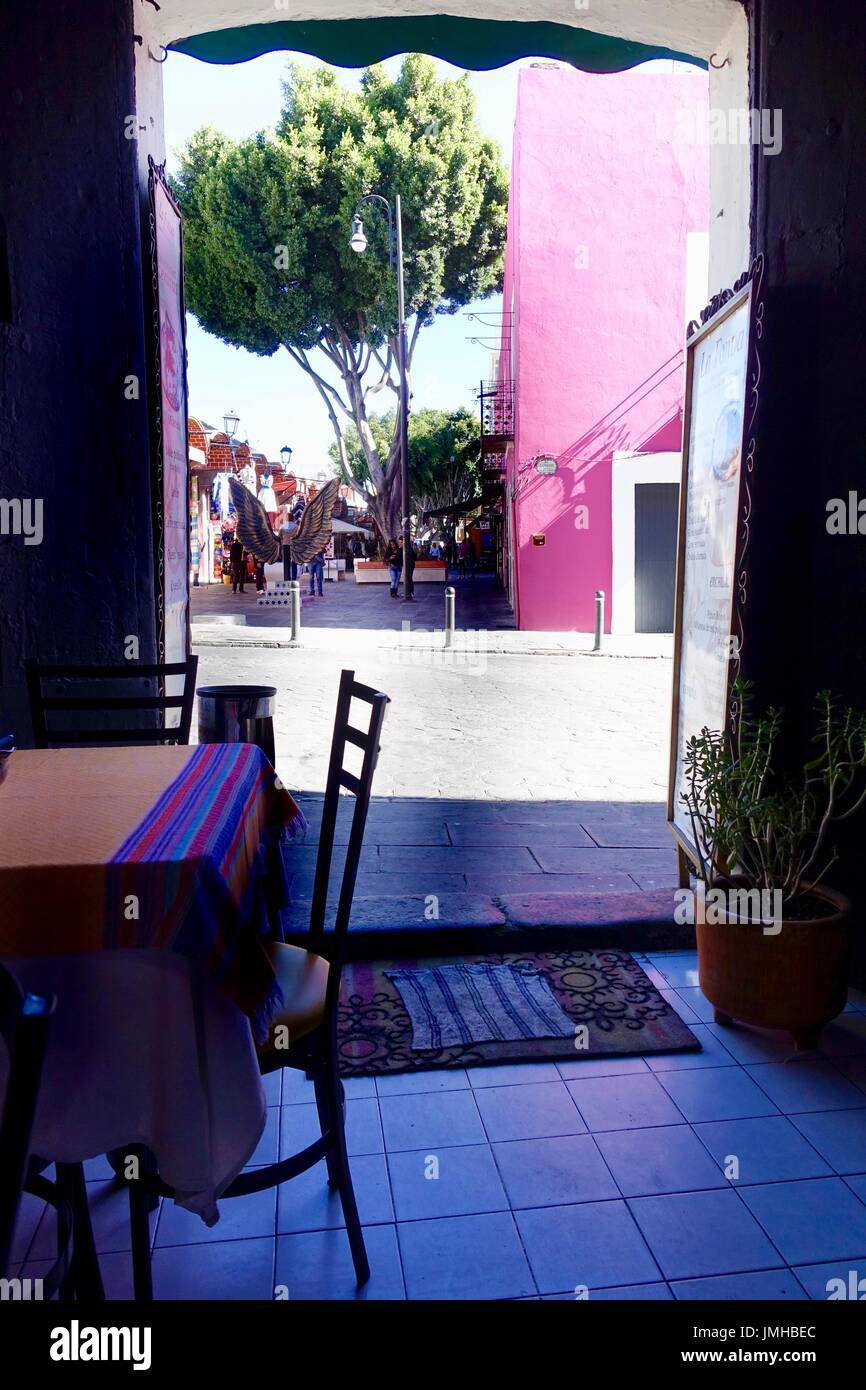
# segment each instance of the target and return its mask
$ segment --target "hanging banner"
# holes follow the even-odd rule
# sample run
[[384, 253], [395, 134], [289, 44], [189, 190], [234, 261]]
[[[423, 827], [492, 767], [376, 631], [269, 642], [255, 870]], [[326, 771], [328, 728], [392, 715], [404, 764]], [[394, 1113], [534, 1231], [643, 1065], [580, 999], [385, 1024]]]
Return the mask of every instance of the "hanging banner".
[[730, 723], [732, 682], [739, 668], [743, 641], [742, 611], [747, 597], [746, 551], [749, 539], [751, 508], [751, 477], [755, 462], [759, 372], [758, 345], [764, 324], [760, 288], [763, 263], [760, 258], [732, 289], [717, 296], [703, 313], [701, 324], [691, 323], [687, 336], [684, 426], [677, 569], [671, 744], [667, 816], [680, 852], [680, 880], [687, 885], [687, 861], [697, 862], [692, 825], [684, 802], [684, 757], [689, 739], [704, 730], [724, 731]]
[[190, 568], [188, 420], [183, 269], [182, 217], [165, 180], [164, 165], [157, 166], [151, 158], [149, 162], [149, 186], [154, 354], [153, 389], [156, 468], [155, 495], [159, 661], [170, 663], [186, 660], [189, 650], [189, 572]]

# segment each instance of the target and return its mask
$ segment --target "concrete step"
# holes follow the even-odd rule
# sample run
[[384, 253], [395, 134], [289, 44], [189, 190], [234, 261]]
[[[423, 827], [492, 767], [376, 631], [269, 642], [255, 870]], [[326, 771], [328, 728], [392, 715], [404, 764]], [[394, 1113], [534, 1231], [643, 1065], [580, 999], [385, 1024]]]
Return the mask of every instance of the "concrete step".
[[[357, 880], [348, 948], [357, 957], [518, 949], [519, 943], [647, 949], [688, 948], [693, 944], [693, 931], [673, 923], [673, 893], [678, 870], [662, 804], [563, 800], [534, 802], [380, 797], [371, 804]], [[307, 793], [299, 798], [310, 825], [305, 839], [286, 849], [286, 866], [292, 877], [293, 905], [284, 922], [292, 940], [301, 943], [307, 928], [322, 812], [322, 797]], [[343, 862], [354, 802], [346, 797], [340, 804], [332, 869], [334, 889]]]
[[[651, 892], [547, 892], [492, 895], [466, 891], [386, 896], [361, 894], [355, 896], [346, 953], [353, 959], [533, 949], [595, 949], [607, 947], [633, 950], [693, 948], [694, 928], [675, 925], [673, 918], [673, 890], [668, 888]], [[309, 921], [310, 897], [297, 897], [282, 918], [287, 942], [303, 946]], [[332, 930], [335, 910], [331, 907], [325, 929]]]

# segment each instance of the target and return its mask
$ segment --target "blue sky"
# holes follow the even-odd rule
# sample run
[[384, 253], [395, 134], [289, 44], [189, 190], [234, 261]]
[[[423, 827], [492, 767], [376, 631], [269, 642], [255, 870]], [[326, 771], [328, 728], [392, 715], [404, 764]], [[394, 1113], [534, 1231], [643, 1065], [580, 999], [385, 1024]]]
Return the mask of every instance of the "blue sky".
[[[191, 314], [188, 323], [190, 411], [217, 425], [231, 408], [240, 418], [239, 436], [274, 459], [285, 442], [294, 448], [293, 468], [307, 477], [332, 468], [326, 452], [334, 437], [331, 427], [314, 387], [281, 348], [272, 358], [262, 358], [227, 345], [203, 331]], [[230, 66], [209, 65], [171, 51], [164, 68], [166, 133], [170, 170], [176, 162], [172, 155], [201, 125], [214, 125], [236, 139], [276, 123], [281, 106], [281, 82], [287, 54], [269, 54], [248, 63]], [[441, 319], [421, 333], [416, 351], [413, 376], [413, 407], [452, 408], [462, 404], [475, 408], [474, 391], [489, 369], [490, 347], [470, 343], [471, 336], [494, 338], [497, 330], [468, 319], [465, 312]], [[483, 129], [500, 143], [505, 161], [510, 164], [518, 70], [531, 59], [491, 72], [470, 75], [478, 100], [478, 119]], [[487, 325], [498, 323], [499, 297], [488, 302]], [[339, 69], [346, 83], [357, 83], [359, 72]], [[394, 72], [400, 61], [396, 58], [385, 65]], [[443, 74], [459, 71], [441, 62]], [[295, 54], [300, 62], [316, 61]]]

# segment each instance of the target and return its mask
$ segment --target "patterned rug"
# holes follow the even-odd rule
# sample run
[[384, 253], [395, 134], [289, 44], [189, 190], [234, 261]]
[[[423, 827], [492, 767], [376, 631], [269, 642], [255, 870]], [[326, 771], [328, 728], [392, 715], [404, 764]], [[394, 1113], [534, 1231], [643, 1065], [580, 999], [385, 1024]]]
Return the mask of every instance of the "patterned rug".
[[[628, 952], [608, 951], [559, 951], [410, 960], [348, 962], [343, 968], [338, 1024], [338, 1041], [342, 1074], [348, 1077], [543, 1059], [576, 1060], [595, 1057], [697, 1050], [701, 1045]], [[522, 1014], [516, 1009], [513, 992], [503, 987], [503, 966], [513, 977], [534, 980], [552, 1005], [542, 1013], [543, 1002], [526, 994]], [[475, 974], [463, 967], [486, 966], [484, 974], [490, 984], [483, 997], [474, 992], [470, 1008], [465, 990], [459, 997], [452, 988], [455, 971], [461, 973], [461, 985]], [[530, 1009], [545, 1022], [528, 1023]], [[563, 1033], [553, 1034], [559, 1018], [564, 1018]]]

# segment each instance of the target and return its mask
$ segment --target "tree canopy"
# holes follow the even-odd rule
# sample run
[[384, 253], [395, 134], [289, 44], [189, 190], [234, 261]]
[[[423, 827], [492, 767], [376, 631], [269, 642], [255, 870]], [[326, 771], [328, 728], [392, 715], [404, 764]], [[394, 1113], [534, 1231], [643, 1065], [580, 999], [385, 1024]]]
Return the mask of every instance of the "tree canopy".
[[[235, 142], [211, 128], [196, 132], [182, 152], [174, 188], [185, 219], [187, 305], [206, 329], [232, 345], [270, 356], [282, 346], [314, 382], [334, 429], [336, 454], [345, 475], [365, 492], [382, 531], [391, 532], [399, 512], [398, 433], [374, 435], [367, 407], [384, 393], [398, 393], [395, 276], [389, 264], [387, 218], [379, 204], [362, 209], [369, 249], [359, 256], [347, 244], [358, 199], [370, 192], [402, 199], [409, 361], [423, 326], [501, 288], [509, 180], [496, 145], [476, 124], [474, 97], [466, 75], [439, 80], [432, 59], [409, 54], [394, 81], [380, 65], [365, 70], [357, 89], [345, 86], [331, 69], [290, 64], [281, 117], [276, 129]], [[352, 426], [361, 448], [350, 460], [345, 437]], [[352, 472], [363, 456], [364, 476]]]
[[[409, 421], [409, 457], [410, 487], [414, 510], [419, 517], [426, 511], [472, 498], [480, 492], [480, 423], [477, 415], [462, 407], [451, 412], [427, 408], [411, 413]], [[350, 469], [344, 476], [366, 481], [366, 461], [358, 431], [354, 425], [345, 430], [344, 449]], [[382, 414], [369, 416], [369, 426], [377, 447], [382, 452], [386, 452], [394, 433], [396, 414], [393, 409]], [[340, 453], [335, 442], [328, 451], [339, 472], [342, 467]]]

